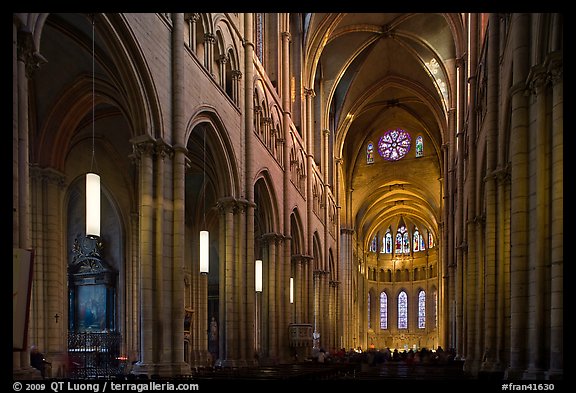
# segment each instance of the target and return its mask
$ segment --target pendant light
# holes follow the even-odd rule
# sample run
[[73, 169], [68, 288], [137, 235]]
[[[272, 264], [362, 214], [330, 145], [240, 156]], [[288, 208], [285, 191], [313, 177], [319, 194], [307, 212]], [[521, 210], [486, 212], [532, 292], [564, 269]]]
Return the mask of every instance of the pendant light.
[[255, 291], [258, 292], [262, 292], [262, 260], [257, 259], [259, 260], [255, 260]]
[[209, 233], [206, 229], [205, 213], [206, 207], [205, 209], [206, 189], [206, 171], [205, 167], [206, 155], [206, 131], [205, 126], [201, 126], [203, 127], [203, 186], [200, 191], [203, 193], [203, 218], [202, 229], [200, 232], [200, 273], [205, 274], [209, 274]]
[[101, 192], [100, 187], [100, 177], [93, 169], [95, 162], [95, 64], [95, 54], [94, 15], [92, 15], [92, 154], [90, 171], [86, 175], [86, 235], [89, 237], [100, 237], [100, 223], [101, 219], [100, 214], [100, 210], [101, 206], [100, 201]]

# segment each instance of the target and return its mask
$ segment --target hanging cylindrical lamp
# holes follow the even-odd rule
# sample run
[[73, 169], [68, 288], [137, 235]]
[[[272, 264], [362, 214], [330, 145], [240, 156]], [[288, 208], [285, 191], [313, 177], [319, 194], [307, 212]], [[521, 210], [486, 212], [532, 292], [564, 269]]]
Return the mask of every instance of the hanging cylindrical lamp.
[[255, 263], [255, 291], [258, 292], [262, 292], [262, 260], [256, 260]]
[[86, 176], [86, 236], [100, 237], [100, 176], [94, 173], [87, 173]]
[[93, 237], [100, 237], [101, 203], [100, 176], [92, 171], [92, 166], [95, 161], [95, 136], [94, 132], [95, 124], [95, 99], [94, 66], [94, 17], [92, 20], [92, 161], [91, 170], [86, 175], [86, 236]]
[[289, 297], [290, 304], [293, 304], [294, 300], [294, 278], [290, 276]]
[[209, 274], [209, 232], [203, 229], [200, 233], [200, 273]]

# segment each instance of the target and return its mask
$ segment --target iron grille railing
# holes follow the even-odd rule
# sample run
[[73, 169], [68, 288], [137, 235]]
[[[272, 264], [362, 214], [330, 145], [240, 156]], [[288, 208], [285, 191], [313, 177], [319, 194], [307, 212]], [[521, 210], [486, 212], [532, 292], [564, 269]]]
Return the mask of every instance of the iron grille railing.
[[121, 344], [122, 338], [120, 334], [115, 332], [68, 332], [68, 352], [70, 365], [69, 374], [69, 378], [88, 379], [93, 379], [112, 376], [124, 373], [125, 361], [120, 357], [121, 351]]

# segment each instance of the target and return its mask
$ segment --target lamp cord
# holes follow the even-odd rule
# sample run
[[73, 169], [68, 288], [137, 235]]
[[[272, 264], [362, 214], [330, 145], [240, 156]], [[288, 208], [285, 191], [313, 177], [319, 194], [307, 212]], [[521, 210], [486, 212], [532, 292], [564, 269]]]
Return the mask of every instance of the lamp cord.
[[206, 222], [205, 218], [206, 206], [206, 172], [205, 168], [206, 154], [206, 128], [207, 127], [203, 126], [203, 188], [203, 229], [206, 229]]
[[91, 161], [90, 172], [93, 172], [93, 167], [95, 163], [95, 17], [92, 13], [92, 154]]

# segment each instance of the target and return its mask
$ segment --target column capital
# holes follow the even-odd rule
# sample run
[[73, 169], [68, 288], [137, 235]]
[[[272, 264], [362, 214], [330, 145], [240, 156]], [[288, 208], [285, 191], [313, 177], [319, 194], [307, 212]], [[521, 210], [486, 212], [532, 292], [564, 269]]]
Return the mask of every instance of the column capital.
[[313, 89], [309, 88], [305, 88], [303, 89], [305, 97], [309, 97], [311, 98], [315, 97], [315, 93]]
[[287, 31], [285, 31], [281, 33], [281, 36], [283, 40], [291, 41], [291, 33]]
[[231, 73], [233, 79], [235, 79], [240, 80], [242, 77], [242, 72], [239, 70], [232, 70]]
[[217, 60], [221, 64], [226, 64], [228, 61], [228, 56], [225, 54], [220, 54], [220, 55]]
[[548, 79], [553, 86], [557, 85], [558, 83], [562, 83], [563, 79], [563, 57], [561, 52], [557, 51], [551, 53], [548, 55], [545, 63], [547, 68], [548, 75]]
[[139, 160], [145, 156], [151, 157], [153, 155], [155, 147], [155, 142], [149, 135], [145, 134], [131, 139], [133, 153], [131, 154], [131, 158]]
[[28, 30], [20, 29], [17, 35], [17, 59], [25, 64], [26, 76], [27, 78], [31, 78], [35, 70], [37, 70], [42, 64], [47, 63], [47, 60], [38, 52], [36, 50], [32, 33]]
[[172, 158], [174, 154], [174, 149], [167, 143], [163, 140], [163, 139], [159, 138], [155, 140], [154, 150], [154, 154], [158, 157], [163, 160], [166, 158]]
[[545, 90], [547, 79], [547, 74], [546, 69], [543, 65], [539, 64], [532, 67], [527, 78], [527, 82], [526, 82], [528, 89], [527, 93], [536, 95], [541, 93], [544, 88]]
[[31, 179], [37, 179], [41, 181], [49, 184], [53, 184], [62, 189], [66, 188], [66, 176], [58, 170], [49, 167], [41, 168], [36, 164], [29, 164], [30, 174]]
[[208, 32], [204, 34], [204, 38], [205, 42], [210, 43], [214, 43], [215, 41], [215, 35], [212, 33]]

